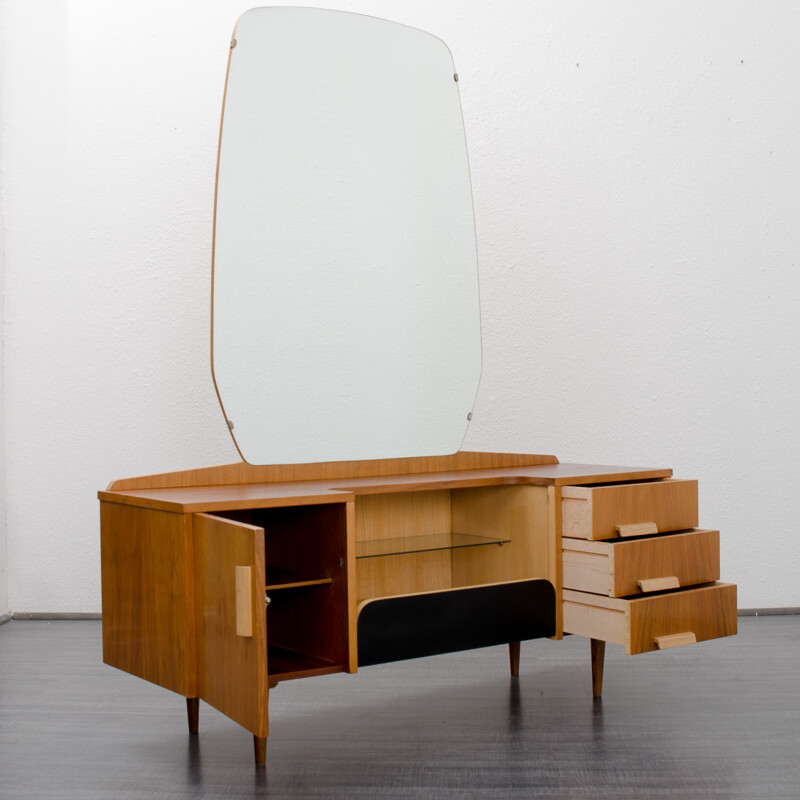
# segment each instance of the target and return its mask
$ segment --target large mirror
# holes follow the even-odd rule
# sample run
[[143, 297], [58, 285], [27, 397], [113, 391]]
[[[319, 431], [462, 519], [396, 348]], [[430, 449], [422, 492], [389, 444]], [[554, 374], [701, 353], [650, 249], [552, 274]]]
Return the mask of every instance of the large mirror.
[[221, 125], [214, 235], [212, 334], [212, 370], [223, 410], [242, 458], [252, 464], [292, 463], [447, 454], [460, 449], [475, 399], [480, 371], [480, 334], [476, 245], [467, 152], [455, 69], [450, 52], [440, 39], [410, 27], [356, 14], [309, 8], [256, 8], [240, 17], [233, 35]]

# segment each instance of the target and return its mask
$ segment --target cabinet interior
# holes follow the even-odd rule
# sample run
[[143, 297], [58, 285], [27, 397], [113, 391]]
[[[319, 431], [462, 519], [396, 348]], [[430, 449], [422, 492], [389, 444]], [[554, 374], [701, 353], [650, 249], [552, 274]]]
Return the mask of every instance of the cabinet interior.
[[348, 632], [346, 514], [344, 503], [222, 512], [215, 515], [263, 528], [266, 584], [264, 588], [267, 620], [268, 672], [271, 680], [283, 680], [343, 670], [348, 660]]
[[549, 551], [547, 531], [547, 488], [537, 486], [491, 486], [481, 487], [367, 495], [359, 496], [356, 503], [356, 526], [357, 598], [359, 603], [371, 599], [481, 585], [506, 581], [548, 577]]

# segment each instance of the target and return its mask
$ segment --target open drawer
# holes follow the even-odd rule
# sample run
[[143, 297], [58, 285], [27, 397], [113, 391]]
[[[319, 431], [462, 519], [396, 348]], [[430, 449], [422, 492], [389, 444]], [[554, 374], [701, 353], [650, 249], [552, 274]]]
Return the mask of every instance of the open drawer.
[[604, 541], [589, 541], [578, 539], [563, 539], [563, 588], [620, 597], [691, 586], [719, 580], [719, 532], [715, 530], [695, 529], [690, 531], [624, 540]]
[[624, 645], [627, 654], [635, 654], [732, 635], [737, 631], [736, 585], [716, 583], [685, 590], [625, 599], [609, 597], [563, 589], [563, 622], [564, 632]]
[[598, 540], [695, 528], [698, 523], [698, 496], [696, 480], [665, 480], [660, 481], [589, 486], [566, 486], [562, 488], [562, 536], [567, 537]]

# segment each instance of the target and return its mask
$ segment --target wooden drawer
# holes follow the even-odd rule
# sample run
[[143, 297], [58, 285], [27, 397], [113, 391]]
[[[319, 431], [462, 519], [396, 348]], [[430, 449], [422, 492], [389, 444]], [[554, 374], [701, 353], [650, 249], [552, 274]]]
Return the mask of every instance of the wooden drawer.
[[719, 577], [719, 532], [715, 530], [696, 529], [692, 531], [626, 540], [606, 541], [588, 541], [577, 539], [563, 539], [563, 584], [565, 588], [617, 597], [660, 591], [716, 581]]
[[624, 599], [607, 597], [564, 589], [563, 594], [563, 626], [565, 632], [624, 645], [627, 654], [635, 654], [736, 634], [737, 628], [736, 585], [716, 583], [681, 591]]
[[[562, 535], [566, 537], [599, 540], [617, 538], [621, 535], [691, 529], [698, 525], [697, 502], [697, 480], [666, 480], [653, 482], [592, 486], [566, 486], [562, 488]], [[618, 526], [623, 526], [623, 530], [618, 533]]]

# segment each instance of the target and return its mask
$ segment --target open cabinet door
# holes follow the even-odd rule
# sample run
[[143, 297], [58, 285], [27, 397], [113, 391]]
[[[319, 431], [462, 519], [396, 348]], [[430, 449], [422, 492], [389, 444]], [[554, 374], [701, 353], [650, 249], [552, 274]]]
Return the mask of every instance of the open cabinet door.
[[206, 514], [194, 514], [194, 558], [196, 577], [196, 610], [198, 645], [198, 684], [200, 697], [258, 737], [266, 737], [268, 732], [267, 634], [266, 629], [264, 532], [262, 528]]

